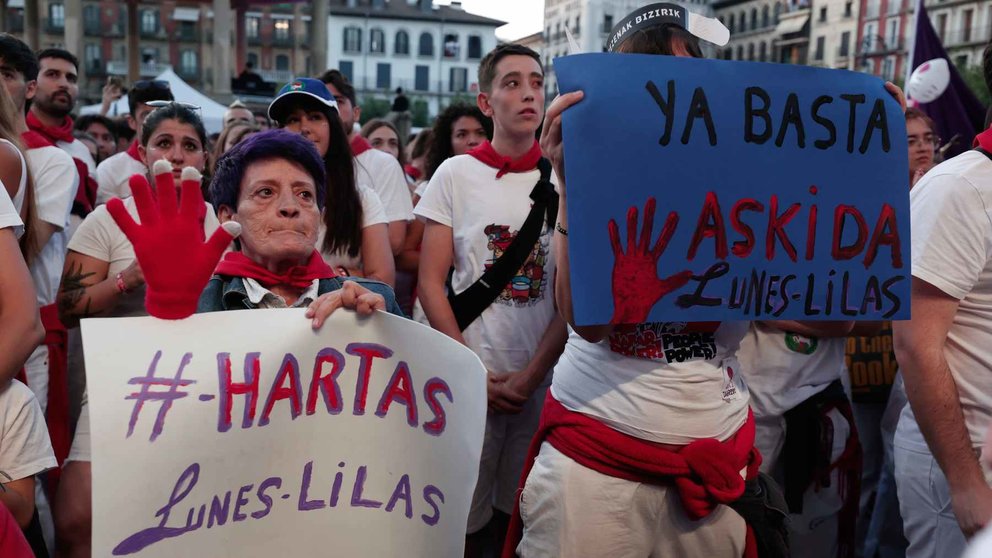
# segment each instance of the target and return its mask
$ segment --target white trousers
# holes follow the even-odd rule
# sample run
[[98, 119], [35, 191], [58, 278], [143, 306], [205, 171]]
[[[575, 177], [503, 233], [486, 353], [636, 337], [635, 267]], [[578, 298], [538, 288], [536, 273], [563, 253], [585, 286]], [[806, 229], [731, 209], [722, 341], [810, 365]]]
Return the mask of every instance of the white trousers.
[[720, 505], [706, 518], [695, 522], [688, 518], [675, 488], [633, 482], [602, 474], [580, 465], [545, 442], [530, 472], [520, 499], [520, 512], [524, 527], [522, 539], [516, 550], [520, 558], [682, 558], [738, 558], [743, 554], [746, 532], [745, 520], [728, 506]]

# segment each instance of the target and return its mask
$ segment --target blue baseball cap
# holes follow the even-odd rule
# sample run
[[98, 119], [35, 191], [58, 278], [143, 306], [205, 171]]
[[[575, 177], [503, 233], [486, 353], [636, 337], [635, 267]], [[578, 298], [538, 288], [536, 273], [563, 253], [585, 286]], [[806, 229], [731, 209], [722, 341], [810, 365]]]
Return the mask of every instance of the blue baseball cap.
[[337, 104], [322, 81], [311, 78], [295, 78], [282, 87], [276, 97], [270, 104], [268, 108], [268, 115], [271, 119], [281, 123], [291, 108], [308, 99], [312, 99], [324, 107], [337, 112]]

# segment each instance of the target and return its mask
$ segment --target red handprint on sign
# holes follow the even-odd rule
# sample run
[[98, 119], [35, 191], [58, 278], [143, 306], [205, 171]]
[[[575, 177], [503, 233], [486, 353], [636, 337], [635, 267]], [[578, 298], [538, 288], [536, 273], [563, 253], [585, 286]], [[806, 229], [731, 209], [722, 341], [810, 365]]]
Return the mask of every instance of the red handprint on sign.
[[652, 236], [656, 202], [655, 197], [647, 199], [644, 211], [644, 223], [639, 242], [637, 236], [638, 209], [632, 205], [627, 214], [627, 252], [623, 253], [618, 225], [612, 218], [608, 227], [615, 259], [612, 277], [612, 289], [615, 308], [611, 324], [635, 324], [645, 322], [651, 309], [662, 297], [686, 284], [692, 275], [687, 269], [663, 279], [658, 278], [658, 261], [674, 233], [679, 219], [675, 212], [670, 212], [660, 235], [653, 248], [649, 248]]

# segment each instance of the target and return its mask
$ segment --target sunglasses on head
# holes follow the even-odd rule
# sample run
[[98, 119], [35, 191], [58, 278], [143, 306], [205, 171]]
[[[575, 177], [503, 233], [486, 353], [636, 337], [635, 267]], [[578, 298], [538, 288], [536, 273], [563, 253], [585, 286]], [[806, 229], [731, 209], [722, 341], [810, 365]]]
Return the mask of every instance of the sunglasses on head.
[[172, 105], [177, 105], [189, 109], [196, 111], [200, 110], [202, 108], [200, 106], [195, 104], [181, 101], [153, 100], [154, 101], [149, 101], [145, 104], [156, 109], [167, 106]]
[[136, 91], [148, 90], [153, 89], [155, 90], [170, 91], [172, 87], [168, 81], [160, 80], [140, 80], [132, 83], [132, 89]]

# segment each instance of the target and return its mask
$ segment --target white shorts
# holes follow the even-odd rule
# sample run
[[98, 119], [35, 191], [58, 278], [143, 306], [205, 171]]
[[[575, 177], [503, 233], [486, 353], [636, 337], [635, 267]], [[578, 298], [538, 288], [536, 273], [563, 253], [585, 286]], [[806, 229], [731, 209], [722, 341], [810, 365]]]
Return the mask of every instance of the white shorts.
[[42, 410], [43, 415], [47, 412], [49, 376], [48, 346], [42, 344], [33, 351], [25, 363], [25, 374], [27, 386], [31, 389]]
[[89, 418], [88, 397], [85, 390], [82, 397], [82, 405], [70, 451], [65, 461], [74, 461], [91, 462], [91, 457], [90, 419]]
[[547, 390], [546, 385], [535, 390], [519, 414], [488, 414], [481, 458], [479, 475], [470, 511], [466, 533], [471, 534], [483, 529], [493, 516], [493, 507], [507, 514], [512, 513], [528, 449], [538, 426]]
[[523, 522], [523, 537], [516, 550], [521, 558], [586, 558], [703, 557], [742, 557], [747, 529], [744, 519], [728, 506], [718, 505], [710, 515], [695, 522], [686, 515], [677, 490], [671, 487], [638, 483], [601, 474], [576, 462], [545, 442], [530, 472], [520, 499], [520, 515]]

